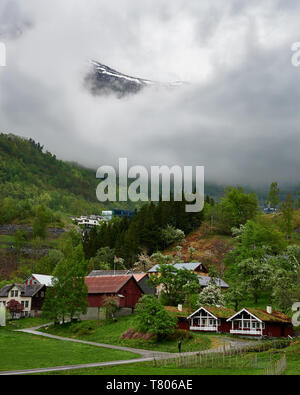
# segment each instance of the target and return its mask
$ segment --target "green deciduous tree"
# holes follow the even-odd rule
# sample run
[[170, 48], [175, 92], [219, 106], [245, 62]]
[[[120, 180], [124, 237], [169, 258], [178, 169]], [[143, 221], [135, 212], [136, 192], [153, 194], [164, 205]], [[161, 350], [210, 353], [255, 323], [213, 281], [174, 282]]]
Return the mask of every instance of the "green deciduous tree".
[[185, 235], [183, 231], [179, 229], [177, 229], [173, 226], [171, 225], [167, 225], [162, 231], [162, 238], [164, 242], [166, 247], [174, 243], [178, 243], [183, 241], [185, 237]]
[[158, 340], [160, 340], [174, 332], [176, 324], [176, 318], [169, 315], [164, 307], [157, 299], [157, 298], [151, 295], [144, 295], [139, 301], [136, 306], [136, 330], [147, 333], [156, 333]]
[[297, 270], [293, 270], [289, 271], [281, 269], [276, 271], [273, 278], [273, 291], [272, 295], [277, 306], [283, 311], [287, 313], [290, 311], [292, 306], [294, 302], [298, 302], [300, 299], [300, 265]]
[[159, 275], [151, 274], [150, 281], [154, 287], [161, 287], [162, 290], [161, 293], [162, 294], [166, 304], [175, 305], [179, 303], [183, 303], [186, 299], [187, 293], [195, 293], [196, 290], [200, 288], [199, 282], [197, 277], [194, 273], [189, 271], [185, 269], [177, 269], [174, 265], [170, 264], [160, 264], [158, 269]]
[[280, 207], [280, 210], [282, 214], [282, 229], [285, 233], [287, 237], [291, 236], [292, 230], [293, 230], [293, 226], [292, 222], [294, 213], [294, 202], [291, 194], [288, 194], [284, 202], [283, 201]]
[[235, 311], [238, 311], [240, 305], [243, 300], [244, 300], [247, 293], [247, 290], [244, 289], [241, 284], [237, 283], [233, 283], [235, 284], [231, 284], [229, 289], [228, 289], [224, 295], [224, 298], [226, 302], [226, 304], [233, 305]]
[[65, 255], [58, 263], [53, 273], [54, 277], [53, 283], [53, 287], [49, 287], [47, 290], [45, 301], [43, 305], [43, 311], [45, 316], [52, 319], [56, 322], [60, 321], [65, 322], [66, 319], [72, 319], [81, 313], [84, 314], [87, 308], [87, 287], [85, 284], [85, 277], [87, 273], [87, 263], [85, 260], [81, 243], [73, 249], [71, 253], [68, 249], [68, 255]]
[[119, 302], [117, 298], [112, 296], [110, 297], [108, 296], [104, 298], [103, 302], [103, 306], [104, 306], [106, 310], [106, 314], [108, 318], [114, 318], [114, 314], [119, 310], [120, 306]]
[[50, 223], [51, 219], [51, 214], [50, 210], [45, 207], [47, 206], [41, 205], [37, 207], [34, 221], [33, 222], [33, 233], [34, 237], [38, 237], [42, 239], [45, 239], [47, 235], [47, 228]]
[[252, 295], [254, 299], [254, 303], [257, 304], [259, 296], [261, 292], [269, 287], [270, 283], [270, 279], [272, 275], [273, 271], [272, 266], [268, 263], [264, 261], [259, 261], [261, 260], [253, 258], [249, 258], [242, 261], [237, 264], [238, 276], [241, 286], [246, 290]]
[[225, 305], [225, 301], [220, 287], [217, 286], [214, 282], [210, 282], [201, 292], [199, 295], [198, 302], [198, 306], [214, 306], [218, 305], [223, 306]]
[[238, 188], [228, 187], [225, 192], [225, 197], [221, 199], [221, 202], [210, 207], [207, 214], [210, 218], [214, 217], [214, 223], [218, 231], [225, 234], [230, 234], [233, 227], [238, 227], [242, 224], [246, 224], [247, 220], [255, 218], [258, 212], [258, 200], [256, 194], [252, 192], [248, 194], [240, 187]]

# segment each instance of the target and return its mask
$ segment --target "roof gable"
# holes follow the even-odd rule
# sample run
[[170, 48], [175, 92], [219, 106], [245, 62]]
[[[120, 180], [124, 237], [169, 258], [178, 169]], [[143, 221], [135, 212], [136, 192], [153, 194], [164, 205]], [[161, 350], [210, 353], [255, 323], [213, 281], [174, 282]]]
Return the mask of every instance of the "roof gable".
[[265, 310], [261, 309], [249, 308], [243, 308], [228, 319], [227, 321], [230, 321], [240, 314], [244, 311], [246, 312], [259, 321], [264, 322], [271, 322], [286, 323], [290, 323], [291, 319], [284, 314], [278, 311], [274, 311], [270, 314]]
[[201, 310], [203, 310], [217, 319], [222, 319], [220, 318], [226, 319], [230, 317], [234, 312], [234, 310], [220, 306], [201, 306], [200, 308], [191, 314], [188, 318], [192, 317], [194, 315]]
[[54, 278], [54, 277], [49, 275], [35, 274], [31, 274], [33, 275], [28, 278], [33, 277], [40, 283], [40, 284], [48, 286], [52, 286], [52, 281]]

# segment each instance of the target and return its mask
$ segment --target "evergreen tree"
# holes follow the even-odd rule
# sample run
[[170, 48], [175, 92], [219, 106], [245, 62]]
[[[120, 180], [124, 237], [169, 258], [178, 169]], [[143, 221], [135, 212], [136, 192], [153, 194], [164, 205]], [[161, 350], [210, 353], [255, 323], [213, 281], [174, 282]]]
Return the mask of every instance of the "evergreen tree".
[[279, 192], [280, 191], [278, 186], [277, 182], [272, 182], [270, 186], [267, 203], [271, 205], [271, 207], [276, 208], [279, 204], [280, 203]]

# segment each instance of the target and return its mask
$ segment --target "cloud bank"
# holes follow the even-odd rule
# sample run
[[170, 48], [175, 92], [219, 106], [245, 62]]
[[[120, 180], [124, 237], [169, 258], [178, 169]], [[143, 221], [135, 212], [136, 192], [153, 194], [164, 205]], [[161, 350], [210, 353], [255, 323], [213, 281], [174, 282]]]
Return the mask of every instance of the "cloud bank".
[[[207, 180], [227, 184], [268, 184], [273, 181], [286, 183], [299, 181], [300, 114], [298, 108], [300, 96], [300, 69], [291, 65], [291, 44], [300, 39], [298, 18], [300, 6], [297, 0], [258, 1], [216, 0], [203, 2], [176, 0], [113, 0], [109, 2], [101, 0], [43, 0], [2, 0], [0, 7], [0, 41], [7, 45], [7, 67], [0, 69], [0, 131], [34, 138], [60, 158], [75, 161], [94, 168], [104, 164], [116, 166], [119, 157], [127, 157], [131, 165], [205, 165]], [[190, 83], [175, 90], [160, 90], [145, 89], [140, 93], [121, 100], [111, 96], [94, 97], [85, 89], [84, 78], [89, 68], [88, 59], [95, 59], [126, 74], [163, 82], [182, 80]]]

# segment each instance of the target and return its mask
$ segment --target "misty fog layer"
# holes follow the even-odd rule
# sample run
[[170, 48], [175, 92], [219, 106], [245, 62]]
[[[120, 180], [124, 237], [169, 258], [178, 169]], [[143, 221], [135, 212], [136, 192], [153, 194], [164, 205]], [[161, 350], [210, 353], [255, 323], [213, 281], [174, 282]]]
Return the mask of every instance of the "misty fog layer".
[[[200, 2], [196, 0], [117, 0], [108, 1], [96, 0], [25, 0], [0, 0], [0, 41], [7, 45], [7, 67], [0, 67], [0, 131], [13, 133], [35, 139], [60, 158], [75, 161], [94, 168], [104, 165], [117, 166], [118, 158], [127, 157], [130, 165], [204, 165], [206, 169], [205, 178], [211, 182], [248, 184], [299, 181], [300, 113], [298, 108], [300, 96], [300, 69], [291, 64], [291, 44], [300, 40], [299, 21], [300, 1], [264, 1], [219, 0]], [[83, 84], [92, 58], [125, 74], [162, 82], [181, 80], [189, 83], [172, 89], [144, 89], [137, 94], [123, 97], [91, 95]]]

